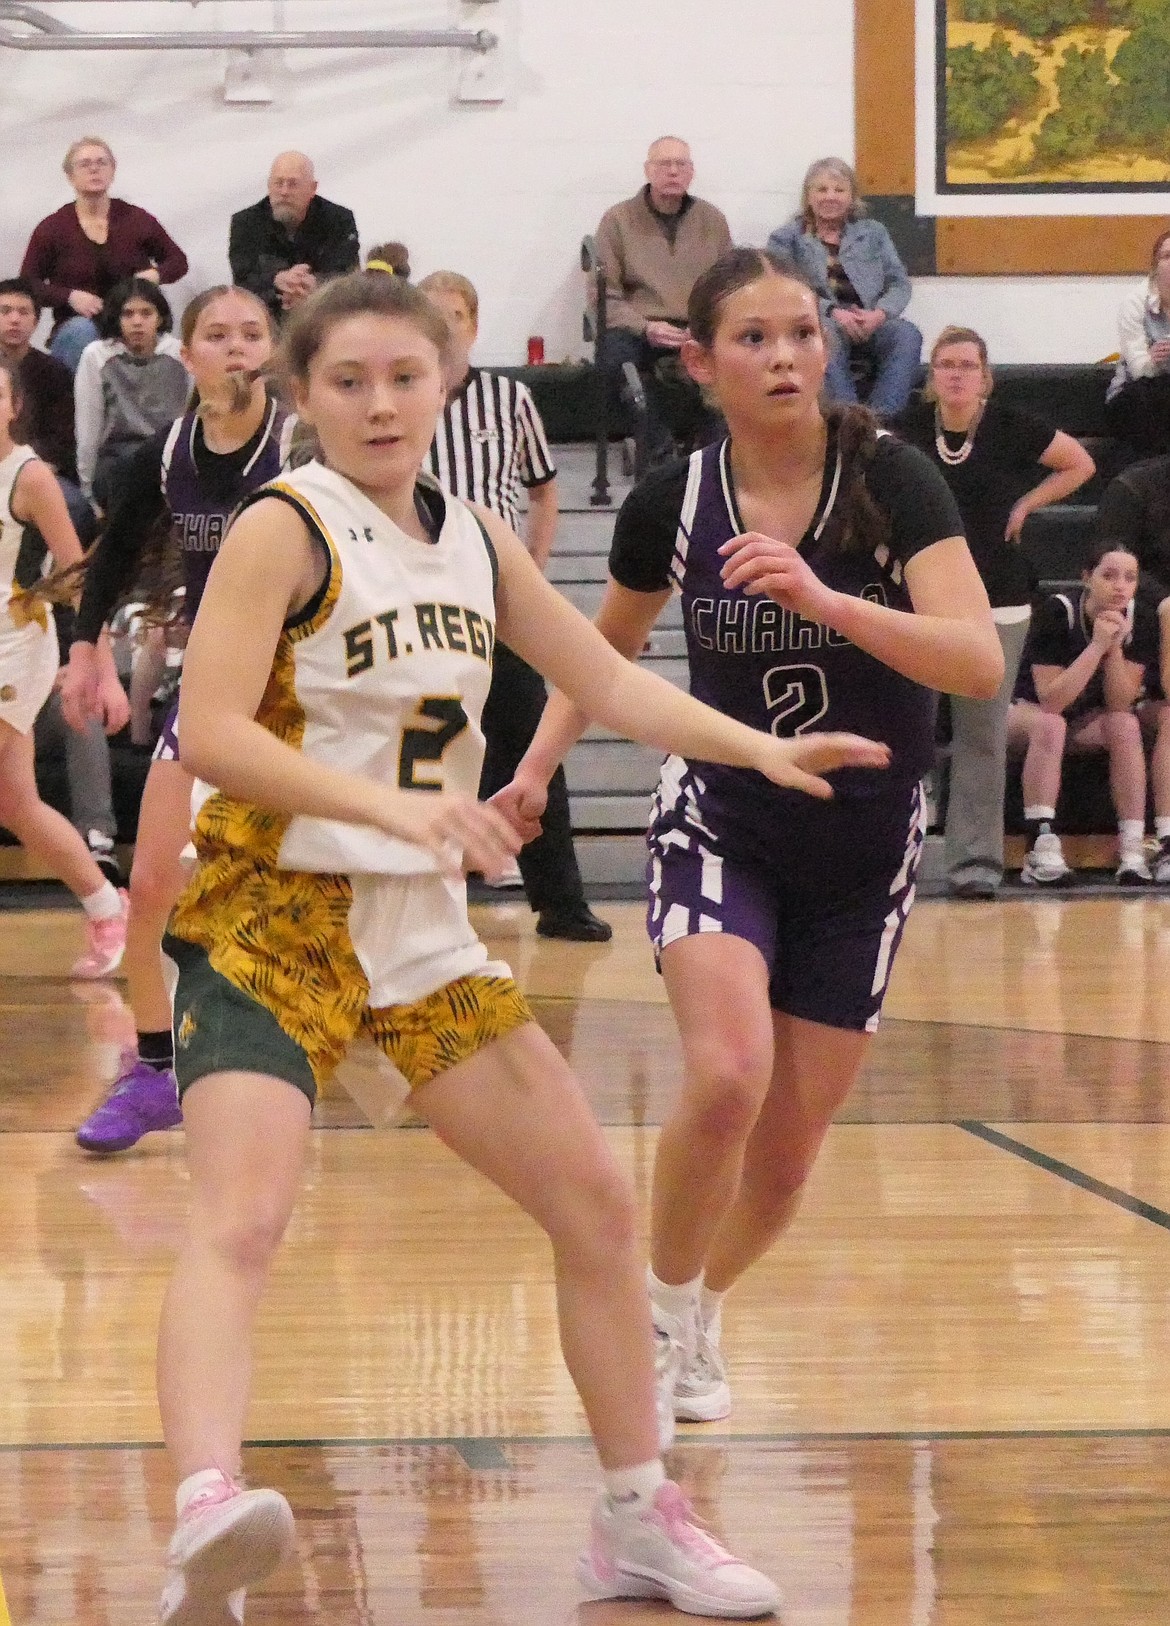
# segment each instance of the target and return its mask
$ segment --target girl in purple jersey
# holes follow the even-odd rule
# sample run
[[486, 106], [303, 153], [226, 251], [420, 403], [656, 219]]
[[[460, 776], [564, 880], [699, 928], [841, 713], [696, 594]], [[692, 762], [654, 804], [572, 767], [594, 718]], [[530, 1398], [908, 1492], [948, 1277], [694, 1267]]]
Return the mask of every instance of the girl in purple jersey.
[[[212, 562], [233, 511], [247, 494], [277, 475], [286, 459], [293, 420], [270, 398], [261, 375], [271, 362], [275, 338], [271, 319], [261, 300], [245, 290], [218, 285], [195, 298], [182, 319], [183, 360], [195, 381], [195, 405], [181, 420], [154, 435], [124, 463], [106, 529], [87, 576], [62, 694], [66, 716], [75, 727], [104, 708], [103, 681], [93, 655], [98, 636], [128, 587], [160, 525], [167, 527], [182, 564], [185, 620], [192, 621]], [[176, 1127], [181, 1121], [173, 1063], [170, 998], [163, 978], [161, 942], [165, 924], [183, 883], [181, 854], [190, 837], [192, 777], [179, 762], [172, 711], [160, 738], [142, 796], [130, 889], [131, 906], [124, 961], [138, 1037], [136, 1049], [126, 1053], [112, 1092], [77, 1131], [78, 1142], [85, 1150], [108, 1153], [125, 1150], [150, 1131]]]
[[[693, 693], [725, 711], [783, 734], [855, 727], [892, 747], [888, 774], [849, 770], [833, 776], [834, 800], [803, 805], [750, 772], [668, 758], [649, 830], [650, 932], [682, 1038], [686, 1069], [680, 1100], [661, 1132], [654, 1174], [650, 1290], [659, 1343], [659, 1382], [680, 1421], [726, 1417], [731, 1400], [719, 1344], [722, 1296], [790, 1223], [817, 1152], [866, 1055], [910, 904], [924, 825], [920, 778], [933, 756], [933, 691], [990, 697], [1002, 682], [1003, 660], [986, 596], [947, 487], [922, 454], [881, 434], [865, 409], [821, 406], [827, 352], [815, 293], [794, 267], [754, 249], [736, 249], [698, 280], [691, 298], [683, 362], [725, 413], [730, 439], [650, 477], [628, 497], [617, 522], [599, 628], [623, 654], [635, 659], [675, 586], [681, 591]], [[556, 695], [514, 782], [497, 799], [514, 819], [538, 818], [547, 779], [584, 726], [581, 712]]]

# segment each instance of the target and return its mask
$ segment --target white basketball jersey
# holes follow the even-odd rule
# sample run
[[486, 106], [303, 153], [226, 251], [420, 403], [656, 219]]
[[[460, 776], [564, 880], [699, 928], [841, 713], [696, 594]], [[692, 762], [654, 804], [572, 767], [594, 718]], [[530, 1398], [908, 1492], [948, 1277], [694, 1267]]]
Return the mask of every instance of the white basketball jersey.
[[[408, 536], [351, 482], [313, 461], [254, 493], [248, 503], [276, 495], [295, 506], [328, 549], [331, 570], [321, 594], [284, 629], [257, 720], [316, 762], [375, 780], [390, 790], [477, 792], [484, 748], [480, 719], [490, 684], [495, 630], [495, 554], [478, 520], [466, 506], [423, 475], [419, 482], [443, 508], [443, 523], [433, 544]], [[274, 859], [280, 869], [349, 874], [420, 874], [438, 868], [426, 851], [370, 828], [296, 816], [285, 823]], [[273, 825], [206, 787], [196, 787], [197, 831], [236, 847], [254, 845], [271, 861]]]
[[15, 570], [25, 528], [12, 514], [10, 500], [17, 477], [26, 464], [36, 459], [36, 453], [28, 446], [18, 445], [0, 463], [0, 615], [4, 615], [12, 594]]

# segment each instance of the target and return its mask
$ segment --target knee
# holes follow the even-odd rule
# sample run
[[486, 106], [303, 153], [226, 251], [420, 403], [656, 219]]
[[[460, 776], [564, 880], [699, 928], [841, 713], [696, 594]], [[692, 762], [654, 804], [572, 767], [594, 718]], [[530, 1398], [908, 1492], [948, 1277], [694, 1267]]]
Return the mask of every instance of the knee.
[[611, 1158], [606, 1156], [582, 1171], [578, 1179], [572, 1202], [565, 1205], [563, 1218], [554, 1221], [547, 1227], [554, 1250], [559, 1258], [573, 1257], [578, 1263], [590, 1263], [603, 1270], [609, 1268], [614, 1260], [634, 1252], [638, 1245], [638, 1222], [636, 1202], [632, 1186]]
[[757, 1118], [768, 1087], [771, 1069], [770, 1060], [749, 1045], [737, 1047], [731, 1041], [716, 1054], [709, 1054], [690, 1065], [690, 1127], [695, 1136], [709, 1146], [735, 1146], [745, 1141]]
[[1106, 712], [1103, 721], [1103, 726], [1105, 737], [1110, 749], [1126, 750], [1141, 749], [1141, 737], [1140, 724], [1136, 714], [1130, 711], [1122, 712]]
[[1067, 735], [1067, 723], [1063, 714], [1039, 711], [1035, 713], [1030, 725], [1031, 743], [1041, 750], [1058, 756], [1063, 753]]
[[255, 1276], [266, 1271], [283, 1237], [286, 1219], [282, 1212], [259, 1199], [228, 1214], [215, 1214], [205, 1227], [205, 1241], [226, 1268], [236, 1275]]
[[181, 874], [176, 868], [145, 853], [136, 851], [131, 872], [129, 892], [132, 906], [139, 914], [168, 915], [174, 905], [183, 880]]

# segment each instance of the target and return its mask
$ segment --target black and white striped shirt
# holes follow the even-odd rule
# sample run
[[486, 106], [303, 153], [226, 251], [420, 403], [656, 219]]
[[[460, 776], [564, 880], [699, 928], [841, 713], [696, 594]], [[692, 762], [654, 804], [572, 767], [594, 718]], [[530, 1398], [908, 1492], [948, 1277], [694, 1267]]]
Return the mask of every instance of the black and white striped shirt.
[[538, 411], [527, 387], [512, 377], [472, 368], [459, 390], [451, 395], [438, 422], [436, 437], [431, 447], [427, 467], [445, 489], [498, 513], [515, 531], [519, 524], [520, 489], [540, 486], [555, 478], [556, 471]]

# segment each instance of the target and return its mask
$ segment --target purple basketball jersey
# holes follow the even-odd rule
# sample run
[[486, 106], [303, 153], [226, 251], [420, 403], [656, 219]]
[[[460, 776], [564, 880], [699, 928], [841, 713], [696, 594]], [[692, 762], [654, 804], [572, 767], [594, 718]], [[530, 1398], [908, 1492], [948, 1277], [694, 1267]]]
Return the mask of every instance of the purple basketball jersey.
[[[894, 755], [888, 774], [849, 769], [832, 776], [839, 794], [871, 794], [881, 782], [917, 780], [933, 765], [935, 694], [897, 673], [836, 632], [762, 597], [723, 588], [719, 546], [747, 529], [738, 513], [727, 442], [707, 447], [692, 455], [670, 573], [681, 593], [692, 693], [710, 706], [753, 727], [786, 737], [810, 731], [850, 731], [886, 742]], [[826, 541], [824, 532], [837, 502], [841, 465], [831, 457], [816, 521], [801, 545], [802, 556], [821, 580], [832, 589], [902, 610], [913, 609], [900, 562], [883, 543], [873, 550], [846, 552]], [[747, 792], [774, 798], [800, 794], [779, 790], [751, 771], [706, 764], [700, 770], [708, 791], [735, 804]]]
[[201, 444], [198, 415], [194, 410], [175, 422], [164, 445], [162, 461], [162, 491], [172, 518], [173, 534], [181, 551], [186, 591], [184, 614], [189, 621], [195, 617], [214, 558], [235, 510], [246, 496], [279, 475], [287, 460], [294, 418], [271, 400], [260, 432], [237, 454], [216, 455]]

